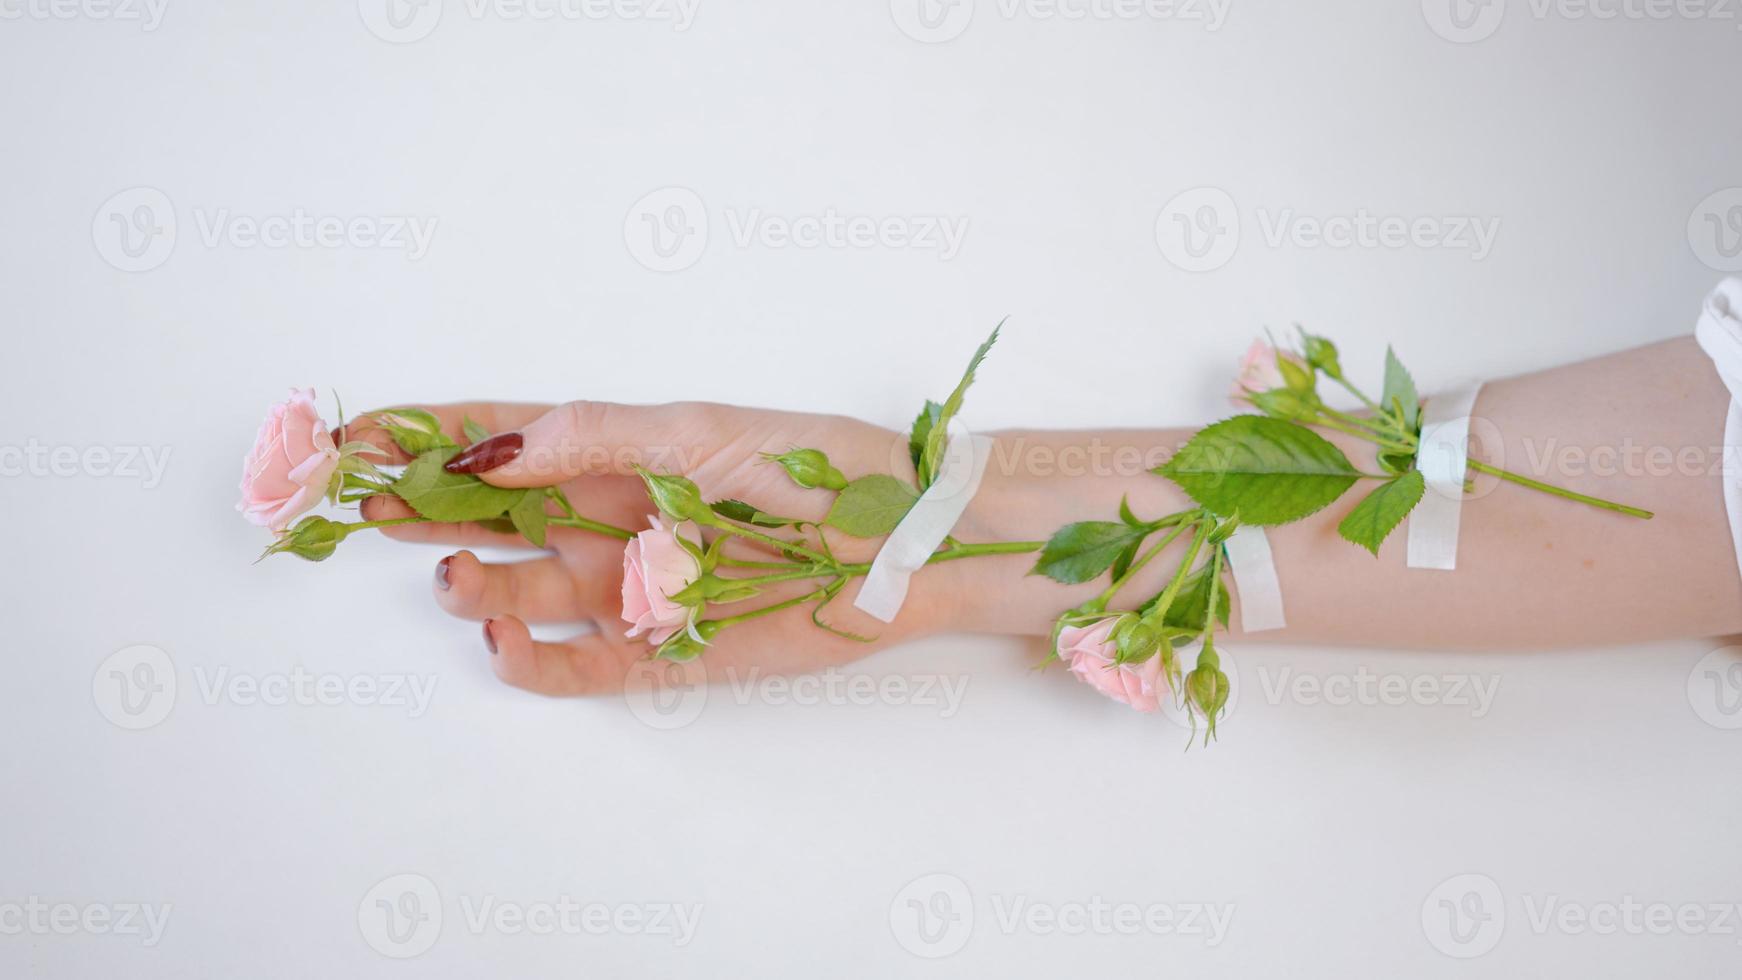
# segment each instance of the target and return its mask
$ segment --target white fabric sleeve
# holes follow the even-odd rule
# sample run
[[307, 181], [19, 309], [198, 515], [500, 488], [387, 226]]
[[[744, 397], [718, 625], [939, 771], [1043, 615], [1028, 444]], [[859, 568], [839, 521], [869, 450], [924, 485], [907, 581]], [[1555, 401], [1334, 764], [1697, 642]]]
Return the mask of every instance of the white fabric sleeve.
[[1742, 278], [1731, 277], [1719, 284], [1707, 298], [1695, 328], [1696, 340], [1712, 361], [1732, 397], [1728, 406], [1723, 441], [1722, 471], [1723, 490], [1734, 550], [1742, 568], [1742, 464], [1737, 457], [1742, 448]]

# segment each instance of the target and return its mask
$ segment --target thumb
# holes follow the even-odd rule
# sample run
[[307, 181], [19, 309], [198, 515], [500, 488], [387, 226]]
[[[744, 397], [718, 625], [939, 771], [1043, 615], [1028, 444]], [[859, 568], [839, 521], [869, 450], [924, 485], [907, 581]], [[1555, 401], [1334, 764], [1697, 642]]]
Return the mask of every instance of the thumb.
[[675, 406], [628, 406], [604, 402], [574, 401], [552, 408], [517, 431], [501, 433], [470, 446], [451, 459], [444, 467], [450, 473], [474, 475], [493, 485], [510, 488], [551, 486], [582, 475], [634, 475], [636, 465], [658, 470], [670, 464], [674, 435], [684, 427]]

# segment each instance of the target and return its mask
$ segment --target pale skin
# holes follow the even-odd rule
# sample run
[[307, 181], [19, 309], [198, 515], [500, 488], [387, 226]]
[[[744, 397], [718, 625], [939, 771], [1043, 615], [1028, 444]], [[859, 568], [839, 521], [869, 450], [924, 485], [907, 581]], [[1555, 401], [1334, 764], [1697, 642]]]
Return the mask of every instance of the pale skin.
[[[1479, 475], [1465, 505], [1456, 571], [1407, 569], [1403, 531], [1389, 537], [1377, 558], [1338, 537], [1334, 526], [1365, 490], [1360, 486], [1320, 514], [1269, 531], [1290, 624], [1285, 629], [1241, 636], [1237, 593], [1228, 644], [1262, 641], [1462, 650], [1594, 646], [1742, 632], [1742, 589], [1718, 476], [1728, 393], [1693, 340], [1683, 338], [1486, 385], [1474, 411], [1488, 437], [1472, 456], [1544, 482], [1651, 510], [1651, 521], [1600, 510]], [[581, 515], [637, 531], [654, 510], [632, 465], [689, 476], [709, 499], [740, 498], [771, 512], [818, 521], [833, 494], [802, 490], [758, 454], [801, 446], [822, 449], [849, 479], [880, 472], [911, 479], [905, 435], [855, 419], [693, 403], [641, 407], [585, 401], [556, 406], [483, 402], [429, 407], [457, 439], [466, 415], [496, 433], [520, 431], [526, 446], [518, 458], [480, 476], [505, 487], [560, 485]], [[450, 615], [486, 623], [492, 668], [508, 684], [549, 695], [608, 695], [633, 682], [651, 648], [625, 636], [620, 603], [622, 540], [580, 529], [553, 528], [548, 550], [511, 563], [483, 563], [468, 547], [530, 548], [522, 538], [476, 526], [415, 524], [381, 529], [389, 538], [458, 546], [436, 578], [435, 600]], [[838, 666], [896, 644], [942, 632], [991, 632], [1045, 638], [1056, 614], [1101, 592], [1107, 581], [1067, 587], [1028, 573], [1033, 554], [968, 557], [922, 569], [895, 624], [882, 624], [852, 608], [857, 579], [822, 614], [832, 625], [876, 639], [860, 643], [818, 629], [802, 606], [724, 629], [691, 671], [801, 673]], [[953, 534], [963, 543], [1042, 541], [1066, 522], [1114, 519], [1122, 496], [1146, 519], [1191, 506], [1175, 485], [1147, 471], [1196, 431], [1179, 429], [999, 432], [984, 484]], [[1141, 603], [1171, 577], [1183, 540], [1137, 575], [1112, 605]], [[558, 643], [533, 641], [526, 623], [594, 623], [598, 629]], [[830, 535], [843, 560], [869, 561], [878, 542]], [[372, 498], [362, 516], [373, 522], [411, 515], [397, 499]], [[746, 608], [808, 593], [818, 582], [779, 583]], [[1327, 432], [1358, 465], [1372, 462], [1373, 446]], [[746, 541], [728, 550], [741, 560], [766, 560], [774, 556]], [[350, 436], [390, 445], [363, 425]]]

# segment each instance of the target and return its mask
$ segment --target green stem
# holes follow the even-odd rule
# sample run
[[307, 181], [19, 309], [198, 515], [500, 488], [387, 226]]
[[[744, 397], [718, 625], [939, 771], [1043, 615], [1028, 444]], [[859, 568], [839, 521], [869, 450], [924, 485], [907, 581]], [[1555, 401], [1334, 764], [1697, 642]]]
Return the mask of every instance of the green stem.
[[1097, 601], [1103, 606], [1113, 598], [1122, 587], [1192, 525], [1182, 522], [1176, 524], [1168, 534], [1164, 535], [1160, 541], [1136, 561], [1098, 597]]
[[1217, 614], [1221, 585], [1221, 571], [1224, 558], [1222, 550], [1218, 547], [1212, 557], [1210, 589], [1204, 629], [1202, 634], [1207, 650], [1209, 646], [1209, 640], [1218, 620]]
[[928, 560], [928, 565], [956, 559], [984, 555], [1014, 554], [1029, 553], [1039, 550], [1045, 546], [1045, 542], [1037, 541], [1019, 541], [1017, 542], [1000, 542], [977, 544], [959, 544], [952, 548], [934, 553]]
[[769, 562], [738, 559], [722, 554], [719, 560], [721, 565], [738, 568], [753, 569], [786, 569], [791, 567], [792, 562]]
[[811, 601], [824, 596], [829, 591], [825, 588], [740, 614], [712, 621], [722, 628], [734, 625]]
[[1466, 463], [1470, 468], [1519, 485], [1602, 509], [1620, 513], [1643, 519], [1650, 519], [1655, 515], [1650, 511], [1579, 493], [1535, 480], [1492, 466], [1470, 457]]
[[1379, 438], [1379, 434], [1369, 430], [1345, 425], [1330, 418], [1322, 417], [1311, 424], [1329, 428], [1371, 442], [1384, 448], [1396, 452], [1407, 452], [1412, 448], [1405, 443]]
[[1392, 422], [1388, 415], [1376, 416], [1385, 420], [1385, 424], [1377, 424], [1370, 418], [1364, 418], [1347, 414], [1321, 405], [1320, 410], [1323, 414], [1346, 424], [1357, 426], [1370, 430], [1377, 434], [1389, 437], [1400, 437], [1404, 435]]
[[[1158, 595], [1152, 607], [1156, 616], [1165, 617], [1166, 612], [1176, 598], [1195, 561], [1196, 556], [1212, 530], [1213, 522], [1207, 520], [1199, 525], [1199, 529], [1173, 578], [1163, 592]], [[1211, 611], [1213, 617], [1214, 607]]]
[[420, 516], [343, 524], [348, 529], [347, 533], [359, 530], [397, 526], [418, 523], [426, 523], [427, 519]]
[[576, 528], [593, 532], [627, 541], [635, 538], [635, 533], [621, 528], [576, 515], [569, 517], [552, 517], [547, 520], [549, 524], [556, 526]]
[[726, 579], [735, 585], [758, 585], [805, 579], [809, 578], [834, 577], [839, 573], [834, 569], [809, 565], [800, 568], [768, 575]]
[[1359, 399], [1368, 407], [1376, 412], [1383, 412], [1383, 408], [1376, 403], [1361, 390], [1341, 376], [1334, 376], [1333, 380]]
[[835, 564], [832, 558], [799, 544], [788, 541], [722, 521], [713, 525], [719, 530], [759, 542], [785, 552], [802, 555], [816, 562], [827, 564]]

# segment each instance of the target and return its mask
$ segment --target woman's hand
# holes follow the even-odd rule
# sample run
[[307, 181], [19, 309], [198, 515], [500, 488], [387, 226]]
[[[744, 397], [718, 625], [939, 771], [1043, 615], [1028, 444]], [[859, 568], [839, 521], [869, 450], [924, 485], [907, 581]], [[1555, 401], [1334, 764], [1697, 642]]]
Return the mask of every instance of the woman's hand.
[[[641, 407], [594, 402], [573, 402], [558, 406], [479, 403], [427, 407], [457, 441], [468, 417], [497, 435], [456, 456], [448, 466], [504, 487], [560, 486], [580, 514], [619, 527], [641, 531], [655, 511], [635, 467], [693, 479], [708, 500], [743, 499], [773, 513], [819, 522], [826, 514], [833, 494], [801, 489], [761, 455], [803, 446], [822, 448], [849, 479], [876, 472], [912, 479], [906, 437], [857, 420], [693, 403]], [[642, 639], [626, 639], [621, 600], [624, 541], [585, 530], [551, 527], [546, 554], [503, 564], [485, 563], [465, 549], [440, 561], [432, 584], [438, 605], [454, 616], [482, 622], [494, 669], [509, 684], [550, 695], [610, 694], [648, 674], [632, 669], [653, 651]], [[853, 608], [858, 578], [819, 614], [832, 627], [875, 639], [863, 643], [817, 628], [804, 606], [744, 623], [720, 633], [703, 656], [685, 667], [717, 680], [754, 669], [763, 674], [808, 672], [835, 666], [948, 625], [940, 611], [958, 606], [972, 562], [927, 569], [895, 624], [882, 624]], [[524, 538], [471, 524], [421, 524], [383, 528], [385, 535], [402, 541], [530, 549]], [[553, 643], [533, 640], [526, 623], [592, 622], [598, 630]], [[880, 541], [829, 534], [830, 545], [844, 561], [870, 561]], [[363, 516], [370, 521], [412, 516], [402, 501], [386, 496], [365, 500]], [[363, 421], [345, 435], [391, 451], [395, 463], [407, 459], [380, 430]], [[817, 588], [817, 581], [772, 584], [754, 605], [802, 595]], [[733, 541], [727, 554], [763, 560], [775, 557], [752, 543]]]

